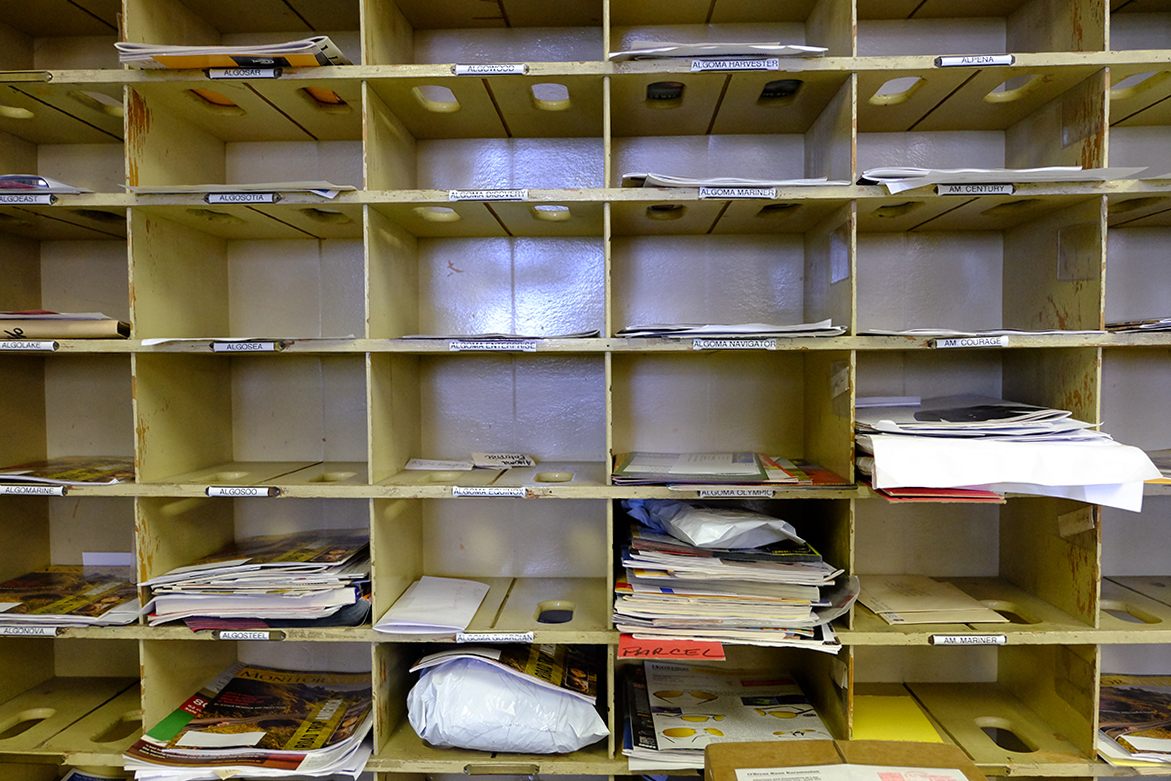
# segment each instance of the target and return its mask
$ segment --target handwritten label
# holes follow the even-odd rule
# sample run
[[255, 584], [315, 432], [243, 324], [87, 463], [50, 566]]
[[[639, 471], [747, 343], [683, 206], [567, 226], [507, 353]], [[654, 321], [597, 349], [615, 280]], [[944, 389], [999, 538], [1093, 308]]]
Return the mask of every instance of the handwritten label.
[[278, 193], [264, 192], [242, 192], [240, 193], [208, 193], [204, 199], [208, 204], [251, 204], [255, 203], [268, 204], [278, 203], [282, 198]]
[[723, 71], [760, 71], [779, 70], [779, 58], [732, 58], [710, 59], [692, 59], [690, 68], [691, 72]]
[[58, 347], [57, 341], [12, 339], [10, 340], [0, 340], [0, 351], [55, 351]]
[[0, 485], [0, 495], [29, 495], [52, 496], [64, 496], [66, 492], [66, 486], [54, 485]]
[[0, 204], [48, 205], [54, 204], [57, 200], [56, 196], [52, 194], [34, 194], [30, 193], [26, 194], [7, 193], [5, 194], [0, 194]]
[[452, 74], [458, 76], [479, 76], [502, 75], [526, 75], [529, 71], [528, 65], [521, 63], [491, 63], [489, 64], [456, 64], [452, 66]]
[[935, 66], [940, 67], [968, 67], [1013, 65], [1015, 61], [1014, 55], [1006, 54], [1004, 55], [976, 55], [954, 56], [940, 56], [935, 58]]
[[272, 79], [279, 78], [282, 72], [281, 68], [261, 68], [238, 67], [234, 68], [212, 68], [207, 70], [207, 74], [210, 79]]
[[535, 461], [531, 456], [521, 453], [487, 453], [477, 452], [472, 454], [472, 459], [474, 466], [479, 467], [495, 468], [500, 467], [506, 468], [535, 466]]
[[213, 352], [278, 352], [280, 348], [276, 342], [267, 341], [265, 342], [211, 342], [211, 348]]
[[284, 639], [284, 633], [280, 632], [264, 630], [218, 630], [215, 634], [216, 639], [222, 640], [265, 641], [279, 641]]
[[702, 499], [715, 498], [764, 498], [769, 499], [774, 498], [776, 492], [772, 489], [762, 488], [713, 488], [709, 489], [701, 489], [697, 491], [698, 497]]
[[467, 487], [453, 486], [451, 494], [455, 497], [498, 497], [527, 498], [529, 492], [523, 487], [509, 487], [477, 486]]
[[974, 646], [979, 645], [1004, 645], [1008, 642], [1006, 635], [999, 634], [997, 635], [930, 635], [929, 640], [931, 645], [951, 646], [962, 645]]
[[485, 189], [481, 190], [448, 190], [449, 201], [523, 201], [528, 199], [528, 189]]
[[723, 645], [717, 642], [686, 640], [640, 639], [628, 634], [621, 634], [619, 638], [618, 651], [618, 658], [659, 659], [702, 659], [723, 661], [726, 657]]
[[537, 352], [537, 340], [495, 339], [489, 340], [450, 340], [449, 345], [449, 351], [504, 351]]
[[205, 492], [208, 497], [275, 497], [280, 495], [280, 488], [268, 486], [208, 486]]
[[972, 196], [995, 195], [1013, 195], [1015, 191], [1015, 186], [1011, 184], [986, 184], [971, 183], [967, 184], [940, 184], [936, 186], [936, 194], [942, 196]]
[[455, 633], [455, 643], [534, 643], [534, 632], [487, 632]]
[[698, 194], [699, 199], [775, 199], [777, 195], [776, 187], [700, 187]]
[[720, 339], [700, 338], [694, 338], [692, 342], [692, 350], [727, 349], [764, 350], [775, 350], [777, 346], [777, 339], [752, 339], [724, 338]]
[[31, 636], [54, 637], [58, 636], [60, 630], [56, 627], [46, 626], [0, 626], [0, 636]]
[[1009, 346], [1009, 338], [1006, 334], [1001, 336], [973, 337], [949, 338], [939, 338], [931, 341], [931, 347], [938, 349], [961, 348], [984, 348], [1005, 347]]

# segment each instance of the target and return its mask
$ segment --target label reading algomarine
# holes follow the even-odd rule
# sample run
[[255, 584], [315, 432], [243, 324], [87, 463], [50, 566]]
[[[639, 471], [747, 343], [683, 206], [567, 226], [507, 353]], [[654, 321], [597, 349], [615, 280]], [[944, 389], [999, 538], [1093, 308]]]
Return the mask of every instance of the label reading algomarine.
[[692, 342], [692, 350], [727, 349], [760, 350], [775, 350], [777, 346], [777, 339], [744, 339], [734, 338], [728, 339], [694, 338]]
[[55, 351], [58, 347], [57, 341], [37, 340], [27, 340], [17, 339], [15, 340], [0, 340], [0, 351]]
[[699, 199], [775, 199], [777, 191], [775, 187], [700, 187], [698, 194]]
[[205, 201], [209, 204], [251, 204], [255, 203], [266, 204], [273, 204], [281, 200], [281, 196], [277, 193], [265, 192], [241, 192], [239, 193], [208, 193], [205, 197]]
[[930, 644], [935, 645], [1005, 645], [1007, 642], [1007, 636], [999, 633], [994, 635], [930, 635], [929, 640]]
[[274, 79], [280, 77], [282, 70], [278, 68], [260, 68], [239, 67], [235, 68], [214, 68], [208, 69], [207, 74], [210, 79]]
[[0, 636], [23, 636], [56, 637], [59, 633], [58, 628], [49, 626], [0, 626]]
[[449, 351], [480, 351], [537, 352], [537, 340], [500, 339], [488, 339], [486, 340], [450, 340], [449, 345]]
[[936, 186], [936, 194], [943, 196], [971, 196], [994, 195], [1013, 195], [1015, 191], [1015, 186], [1011, 184], [982, 184], [973, 183], [969, 184], [940, 184]]
[[528, 189], [483, 189], [479, 190], [448, 190], [448, 201], [523, 201], [528, 199]]
[[458, 76], [469, 75], [473, 76], [482, 75], [524, 75], [528, 73], [529, 69], [527, 64], [519, 63], [490, 63], [488, 64], [456, 64], [452, 66], [452, 74]]
[[275, 497], [280, 495], [280, 489], [272, 486], [208, 486], [205, 492], [208, 497], [237, 498], [264, 497]]
[[35, 194], [29, 193], [25, 194], [11, 193], [0, 194], [0, 204], [48, 205], [54, 204], [57, 200], [56, 196], [51, 194]]
[[213, 342], [211, 346], [212, 352], [276, 352], [278, 349], [277, 342], [266, 341], [264, 342]]
[[756, 71], [779, 70], [779, 58], [742, 58], [696, 59], [691, 60], [690, 72], [723, 71]]
[[937, 349], [960, 348], [984, 348], [1005, 347], [1009, 346], [1009, 338], [1006, 334], [998, 336], [948, 338], [938, 338], [931, 341], [931, 346]]
[[709, 489], [701, 489], [697, 491], [698, 497], [702, 499], [717, 498], [764, 498], [769, 499], [774, 498], [776, 492], [772, 489], [760, 488], [713, 488]]
[[453, 497], [498, 497], [527, 498], [529, 492], [523, 487], [510, 487], [476, 486], [468, 487], [452, 486], [452, 493]]
[[455, 633], [455, 643], [534, 643], [534, 632], [523, 632], [508, 633], [494, 632], [465, 632]]
[[1004, 55], [978, 55], [944, 56], [936, 57], [935, 61], [936, 67], [970, 67], [1004, 65], [1012, 65], [1015, 61], [1014, 55], [1006, 54]]
[[66, 492], [66, 486], [56, 485], [0, 485], [0, 495], [28, 495], [51, 496], [64, 496]]

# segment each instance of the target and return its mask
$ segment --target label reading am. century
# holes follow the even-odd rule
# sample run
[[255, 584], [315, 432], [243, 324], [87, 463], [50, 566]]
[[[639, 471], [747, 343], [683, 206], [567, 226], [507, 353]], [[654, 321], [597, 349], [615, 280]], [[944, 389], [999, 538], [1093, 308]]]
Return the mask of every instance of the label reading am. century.
[[1005, 645], [1007, 642], [1007, 635], [999, 634], [997, 635], [930, 635], [929, 640], [931, 645]]
[[0, 351], [55, 351], [59, 345], [54, 341], [14, 339], [16, 340], [0, 340]]
[[775, 350], [777, 346], [777, 339], [747, 339], [733, 338], [729, 339], [696, 338], [691, 341], [693, 350], [729, 349], [752, 350]]
[[968, 184], [940, 184], [936, 186], [936, 194], [943, 196], [971, 196], [994, 195], [1013, 195], [1016, 187], [1012, 184], [990, 184], [970, 183]]
[[270, 486], [208, 486], [205, 492], [208, 497], [233, 498], [272, 497], [279, 496], [280, 492], [278, 488]]
[[700, 187], [698, 194], [699, 199], [775, 199], [777, 191], [775, 187]]
[[205, 201], [209, 204], [252, 204], [256, 203], [265, 204], [277, 203], [281, 198], [279, 194], [268, 192], [242, 192], [238, 193], [210, 193], [205, 196]]
[[452, 66], [453, 75], [460, 76], [469, 75], [473, 76], [482, 75], [524, 75], [528, 73], [529, 69], [527, 64], [519, 63], [488, 63], [484, 64], [457, 64]]
[[66, 486], [56, 485], [0, 485], [0, 495], [28, 495], [51, 496], [64, 496], [66, 491]]
[[48, 205], [54, 204], [57, 199], [55, 195], [49, 194], [21, 194], [7, 193], [5, 194], [0, 194], [0, 204]]
[[960, 348], [985, 348], [1008, 347], [1010, 338], [1006, 335], [999, 336], [944, 338], [932, 339], [931, 346], [937, 349]]
[[756, 71], [779, 70], [779, 58], [731, 58], [709, 59], [692, 59], [690, 68], [691, 72], [722, 71]]
[[528, 199], [528, 189], [493, 189], [471, 190], [448, 190], [449, 201], [523, 201]]
[[1006, 65], [1012, 65], [1015, 61], [1014, 55], [1007, 54], [1003, 55], [972, 55], [950, 56], [940, 56], [935, 59], [936, 67], [972, 67]]

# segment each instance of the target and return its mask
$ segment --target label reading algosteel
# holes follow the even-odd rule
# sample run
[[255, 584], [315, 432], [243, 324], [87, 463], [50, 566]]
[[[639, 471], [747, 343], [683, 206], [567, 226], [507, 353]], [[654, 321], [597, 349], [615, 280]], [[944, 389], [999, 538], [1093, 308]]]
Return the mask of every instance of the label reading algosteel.
[[538, 344], [536, 340], [496, 339], [486, 340], [450, 340], [449, 345], [449, 351], [475, 351], [536, 352]]
[[717, 498], [765, 498], [770, 499], [775, 497], [775, 491], [771, 489], [755, 488], [718, 488], [714, 489], [702, 489], [698, 491], [698, 497], [702, 499]]
[[261, 342], [212, 342], [211, 346], [212, 352], [274, 352], [278, 351], [278, 346], [276, 342], [266, 341]]
[[695, 338], [692, 342], [692, 350], [708, 350], [713, 349], [724, 350], [731, 349], [754, 350], [775, 350], [777, 346], [777, 339], [745, 339], [733, 338], [729, 339]]
[[56, 196], [51, 194], [27, 194], [8, 193], [4, 194], [0, 194], [0, 204], [44, 205], [53, 205], [57, 200]]
[[1013, 195], [1016, 187], [1012, 184], [995, 184], [969, 183], [967, 184], [940, 184], [936, 186], [936, 194], [942, 196], [972, 196], [995, 195]]
[[236, 68], [214, 68], [208, 69], [207, 74], [210, 79], [274, 79], [280, 77], [282, 72], [280, 68], [255, 68], [240, 67]]
[[212, 205], [235, 204], [273, 204], [281, 200], [281, 196], [277, 193], [267, 192], [241, 192], [239, 193], [208, 193], [204, 198], [207, 203]]
[[458, 76], [479, 76], [502, 75], [526, 75], [529, 70], [528, 65], [523, 63], [487, 63], [485, 64], [456, 64], [452, 66], [452, 74]]
[[54, 485], [0, 485], [0, 495], [27, 495], [50, 496], [64, 496], [66, 492], [66, 486]]
[[691, 72], [722, 71], [762, 71], [779, 70], [779, 58], [730, 58], [708, 59], [692, 59], [690, 68]]
[[480, 190], [448, 190], [449, 201], [523, 201], [528, 199], [528, 189], [484, 189]]
[[45, 626], [0, 626], [0, 636], [26, 636], [53, 637], [58, 636], [59, 632], [57, 627]]
[[523, 487], [510, 487], [476, 486], [467, 487], [453, 486], [451, 494], [455, 497], [498, 497], [527, 498], [529, 492]]
[[997, 635], [931, 635], [929, 639], [930, 645], [1004, 645], [1008, 642], [1006, 635], [999, 634]]
[[532, 643], [534, 639], [534, 632], [523, 632], [507, 633], [487, 632], [455, 633], [455, 643]]
[[775, 187], [700, 187], [698, 194], [699, 199], [775, 199], [777, 191]]
[[56, 341], [14, 339], [12, 340], [0, 340], [0, 351], [54, 351], [59, 347]]
[[969, 67], [1013, 65], [1015, 61], [1014, 55], [1010, 54], [1002, 55], [976, 55], [940, 56], [935, 58], [935, 66], [940, 67]]
[[239, 498], [264, 497], [275, 497], [280, 495], [280, 489], [272, 486], [208, 486], [205, 492], [208, 497]]
[[963, 348], [985, 348], [1008, 347], [1010, 338], [1006, 335], [998, 336], [948, 338], [939, 338], [931, 340], [931, 347], [938, 349]]
[[266, 641], [278, 641], [284, 639], [284, 634], [280, 632], [276, 632], [261, 630], [218, 630], [215, 635], [217, 639], [223, 640]]

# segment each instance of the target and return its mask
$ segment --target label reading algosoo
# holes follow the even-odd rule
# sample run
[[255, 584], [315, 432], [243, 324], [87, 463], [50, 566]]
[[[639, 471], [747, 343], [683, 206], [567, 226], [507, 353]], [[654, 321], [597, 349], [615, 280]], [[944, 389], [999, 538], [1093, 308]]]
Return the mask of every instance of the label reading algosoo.
[[692, 59], [690, 68], [691, 72], [722, 71], [760, 71], [779, 70], [779, 58], [731, 58], [709, 59]]
[[456, 64], [452, 66], [452, 74], [458, 76], [525, 75], [529, 70], [528, 65], [523, 63], [491, 63], [489, 64]]
[[205, 492], [208, 497], [240, 498], [261, 497], [275, 497], [280, 495], [280, 489], [272, 486], [208, 486]]
[[66, 492], [66, 486], [56, 485], [0, 485], [0, 495], [27, 495], [50, 496], [64, 496]]
[[205, 201], [209, 204], [273, 204], [281, 200], [281, 196], [277, 193], [267, 192], [242, 192], [238, 193], [208, 193], [205, 197]]
[[973, 337], [945, 338], [938, 338], [931, 341], [931, 347], [938, 349], [961, 348], [985, 348], [1008, 347], [1010, 338], [1006, 335], [999, 336]]
[[528, 199], [528, 189], [484, 189], [480, 190], [448, 190], [449, 201], [523, 201]]
[[453, 486], [451, 494], [455, 497], [499, 497], [526, 498], [528, 494], [527, 489], [523, 487], [472, 486], [468, 487]]
[[970, 646], [981, 645], [1004, 645], [1008, 642], [1006, 635], [999, 634], [995, 635], [931, 635], [929, 639], [930, 645], [966, 645]]

